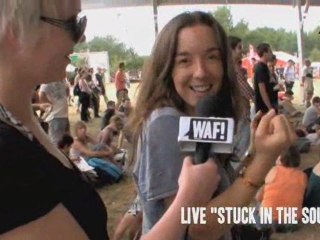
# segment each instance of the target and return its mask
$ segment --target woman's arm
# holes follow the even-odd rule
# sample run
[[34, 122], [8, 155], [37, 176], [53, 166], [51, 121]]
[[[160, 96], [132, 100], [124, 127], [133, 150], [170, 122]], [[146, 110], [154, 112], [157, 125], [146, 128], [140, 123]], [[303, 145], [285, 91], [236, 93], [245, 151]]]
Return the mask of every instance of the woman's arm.
[[181, 224], [181, 208], [191, 206], [202, 206], [210, 199], [220, 180], [220, 176], [218, 174], [217, 167], [213, 160], [209, 159], [206, 163], [198, 165], [193, 165], [189, 156], [184, 161], [179, 180], [179, 189], [175, 198], [163, 217], [158, 222], [146, 235], [142, 236], [141, 240], [174, 240], [182, 238], [186, 232], [187, 225]]
[[77, 140], [75, 140], [72, 146], [74, 149], [79, 151], [80, 153], [86, 157], [101, 157], [99, 158], [109, 157], [110, 153], [109, 151], [93, 151], [86, 146], [81, 142]]
[[[291, 145], [295, 139], [295, 135], [284, 116], [280, 115], [275, 116], [274, 110], [270, 110], [266, 115], [262, 117], [259, 126], [257, 118], [252, 124], [252, 128], [254, 132], [255, 156], [251, 164], [248, 166], [243, 178], [237, 178], [233, 184], [224, 192], [209, 202], [206, 208], [217, 207], [239, 207], [248, 206], [252, 200], [258, 189], [258, 186], [262, 184], [268, 172], [274, 164], [277, 157]], [[219, 224], [217, 220], [218, 216], [214, 214], [207, 214], [207, 224], [203, 225], [191, 225], [189, 233], [192, 239], [219, 239], [232, 225], [226, 223], [224, 224]]]

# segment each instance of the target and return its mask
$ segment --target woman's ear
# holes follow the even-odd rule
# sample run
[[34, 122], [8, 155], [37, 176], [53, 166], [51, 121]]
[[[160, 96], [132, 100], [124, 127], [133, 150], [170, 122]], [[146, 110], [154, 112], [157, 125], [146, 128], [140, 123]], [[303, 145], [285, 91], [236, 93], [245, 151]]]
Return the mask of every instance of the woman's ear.
[[11, 53], [13, 52], [12, 49], [15, 52], [21, 48], [21, 43], [17, 34], [14, 30], [13, 28], [13, 24], [12, 23], [8, 23], [5, 29], [3, 37], [3, 40], [7, 49], [11, 51]]

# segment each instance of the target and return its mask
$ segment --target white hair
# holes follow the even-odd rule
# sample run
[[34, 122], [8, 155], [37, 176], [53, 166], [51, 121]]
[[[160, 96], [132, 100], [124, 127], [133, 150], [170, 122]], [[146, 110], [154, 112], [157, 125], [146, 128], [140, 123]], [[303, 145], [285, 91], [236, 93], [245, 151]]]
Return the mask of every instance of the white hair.
[[47, 11], [52, 12], [52, 14], [56, 15], [56, 5], [55, 1], [49, 0], [0, 0], [0, 43], [2, 39], [7, 27], [10, 26], [17, 38], [21, 41], [25, 40], [29, 33], [31, 34], [37, 27], [39, 24], [40, 16], [43, 11]]

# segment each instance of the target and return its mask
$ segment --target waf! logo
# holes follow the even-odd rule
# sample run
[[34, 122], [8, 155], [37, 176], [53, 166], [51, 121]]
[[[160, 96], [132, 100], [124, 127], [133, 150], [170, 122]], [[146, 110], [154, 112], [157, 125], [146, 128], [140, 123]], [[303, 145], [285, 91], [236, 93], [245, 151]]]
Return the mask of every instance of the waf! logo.
[[228, 122], [227, 120], [219, 119], [204, 119], [198, 118], [200, 119], [196, 119], [192, 118], [191, 121], [190, 128], [188, 133], [189, 139], [195, 140], [199, 140], [220, 141], [227, 141]]

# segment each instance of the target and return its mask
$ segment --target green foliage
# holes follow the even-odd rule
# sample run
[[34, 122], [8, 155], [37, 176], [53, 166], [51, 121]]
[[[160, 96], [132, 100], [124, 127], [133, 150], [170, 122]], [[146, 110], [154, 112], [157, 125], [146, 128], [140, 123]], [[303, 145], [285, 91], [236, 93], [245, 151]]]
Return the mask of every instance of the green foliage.
[[[292, 54], [296, 53], [298, 51], [297, 46], [297, 37], [295, 32], [286, 31], [284, 28], [276, 29], [265, 27], [250, 30], [247, 23], [242, 18], [238, 23], [234, 25], [230, 9], [224, 6], [218, 8], [213, 12], [211, 13], [218, 21], [226, 31], [227, 35], [233, 35], [241, 38], [243, 42], [244, 51], [247, 52], [249, 44], [250, 44], [256, 47], [259, 43], [265, 42], [270, 44], [273, 50], [279, 50], [288, 52]], [[318, 59], [318, 53], [320, 50], [320, 38], [319, 34], [320, 30], [320, 25], [314, 31], [304, 34], [304, 56], [313, 59]]]
[[75, 67], [79, 68], [82, 67], [88, 67], [88, 63], [86, 59], [87, 58], [81, 57], [80, 57], [75, 64]]
[[117, 70], [118, 64], [122, 61], [126, 63], [126, 69], [129, 70], [137, 69], [141, 69], [143, 64], [143, 58], [138, 56], [132, 48], [128, 48], [122, 43], [112, 36], [108, 36], [104, 37], [94, 37], [91, 41], [84, 43], [78, 44], [75, 48], [75, 52], [79, 52], [88, 51], [92, 52], [107, 51], [109, 55], [111, 73], [113, 73]]
[[312, 48], [312, 52], [311, 50], [309, 57], [310, 55], [310, 60], [313, 61], [320, 61], [320, 50], [316, 48], [314, 48], [313, 50]]
[[233, 21], [231, 13], [229, 8], [225, 6], [217, 8], [217, 10], [212, 13], [213, 15], [216, 19], [222, 26], [227, 33], [228, 34], [233, 27]]

